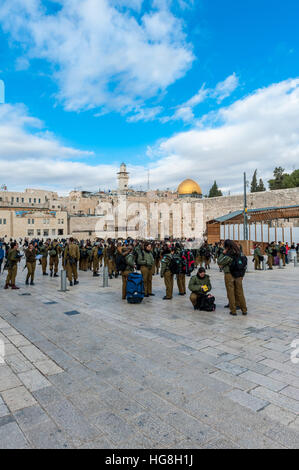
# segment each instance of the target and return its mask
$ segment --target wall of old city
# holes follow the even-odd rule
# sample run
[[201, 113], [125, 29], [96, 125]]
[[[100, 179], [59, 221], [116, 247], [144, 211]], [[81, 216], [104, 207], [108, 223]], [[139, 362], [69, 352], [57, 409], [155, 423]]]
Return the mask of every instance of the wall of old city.
[[[299, 188], [292, 188], [290, 189], [278, 190], [247, 194], [247, 203], [248, 209], [259, 208], [299, 205]], [[244, 202], [243, 195], [233, 195], [231, 196], [226, 196], [215, 198], [210, 198], [202, 199], [204, 210], [204, 220], [205, 222], [237, 210], [243, 210], [244, 206]]]

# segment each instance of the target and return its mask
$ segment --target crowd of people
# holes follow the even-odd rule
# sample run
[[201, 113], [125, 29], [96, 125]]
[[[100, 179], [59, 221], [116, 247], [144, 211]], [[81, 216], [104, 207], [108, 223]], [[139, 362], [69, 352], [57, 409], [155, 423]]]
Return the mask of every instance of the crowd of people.
[[[211, 311], [215, 309], [215, 299], [211, 294], [212, 287], [210, 277], [207, 273], [210, 269], [212, 260], [219, 265], [219, 270], [223, 272], [228, 301], [227, 307], [232, 315], [236, 315], [236, 310], [240, 309], [243, 315], [247, 315], [247, 308], [242, 283], [247, 268], [247, 259], [242, 252], [242, 247], [232, 240], [223, 240], [213, 245], [204, 240], [198, 248], [190, 248], [185, 240], [146, 241], [129, 239], [123, 240], [103, 239], [80, 241], [71, 238], [67, 240], [30, 240], [26, 238], [18, 241], [12, 240], [8, 243], [0, 240], [0, 272], [8, 269], [4, 289], [19, 289], [16, 283], [18, 264], [24, 256], [27, 271], [25, 283], [33, 286], [37, 262], [40, 264], [43, 276], [58, 277], [59, 261], [61, 259], [63, 269], [65, 269], [70, 286], [75, 286], [79, 284], [78, 271], [90, 272], [95, 277], [99, 276], [99, 270], [101, 266], [107, 267], [109, 278], [113, 279], [122, 276], [122, 299], [126, 299], [128, 278], [131, 273], [138, 271], [142, 274], [145, 297], [154, 296], [152, 285], [153, 276], [159, 275], [163, 278], [165, 286], [165, 293], [164, 300], [171, 300], [173, 296], [174, 283], [176, 279], [179, 295], [186, 296], [186, 277], [190, 277], [188, 288], [191, 292], [190, 299], [194, 309]], [[266, 248], [268, 269], [273, 269], [276, 256], [280, 258], [283, 264], [288, 263], [289, 248], [287, 244], [271, 242]], [[261, 269], [261, 264], [263, 257], [260, 247], [257, 243], [254, 247], [253, 259], [255, 270]], [[298, 252], [299, 245], [290, 247]]]

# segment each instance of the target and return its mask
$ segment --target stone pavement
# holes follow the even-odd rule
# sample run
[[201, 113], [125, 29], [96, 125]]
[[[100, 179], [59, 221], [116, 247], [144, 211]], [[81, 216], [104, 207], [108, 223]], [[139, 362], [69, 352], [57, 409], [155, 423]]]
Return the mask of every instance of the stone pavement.
[[80, 273], [80, 284], [65, 293], [58, 292], [61, 280], [41, 276], [39, 265], [35, 287], [24, 286], [25, 273], [19, 269], [17, 284], [23, 288], [18, 291], [3, 291], [4, 275], [0, 279], [0, 338], [5, 344], [5, 364], [0, 366], [0, 448], [259, 448], [299, 448], [299, 364], [291, 363], [292, 341], [299, 338], [298, 269], [290, 266], [283, 270], [247, 273], [245, 289], [249, 310], [249, 316], [231, 317], [223, 306], [226, 302], [223, 276], [214, 265], [210, 272], [217, 305], [216, 313], [194, 312], [188, 298], [175, 295], [172, 301], [163, 301], [164, 289], [161, 279], [155, 275], [153, 284], [156, 297], [145, 299], [141, 305], [130, 305], [120, 299], [120, 279], [109, 281], [109, 288], [101, 288], [102, 278], [92, 278], [91, 273]]

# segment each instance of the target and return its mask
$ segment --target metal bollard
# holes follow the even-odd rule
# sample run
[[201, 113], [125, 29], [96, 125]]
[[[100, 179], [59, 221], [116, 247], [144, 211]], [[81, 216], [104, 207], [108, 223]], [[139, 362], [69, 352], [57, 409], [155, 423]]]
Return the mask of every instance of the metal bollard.
[[294, 267], [297, 267], [298, 265], [297, 254], [295, 254], [294, 259]]
[[103, 287], [108, 287], [108, 267], [106, 266], [104, 266], [103, 271]]
[[279, 259], [279, 269], [283, 269], [282, 263], [282, 259], [280, 257]]
[[262, 261], [262, 270], [266, 270], [266, 264], [264, 258]]
[[61, 270], [61, 292], [65, 292], [67, 291], [66, 280], [66, 272], [65, 270]]

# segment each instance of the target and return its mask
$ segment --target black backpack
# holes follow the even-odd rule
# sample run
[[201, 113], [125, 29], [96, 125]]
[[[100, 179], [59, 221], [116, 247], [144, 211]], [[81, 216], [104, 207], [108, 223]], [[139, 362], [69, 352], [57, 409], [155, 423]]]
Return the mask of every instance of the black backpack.
[[232, 262], [229, 267], [230, 267], [230, 272], [233, 277], [236, 278], [244, 277], [245, 275], [247, 264], [247, 257], [243, 255], [239, 254], [241, 255], [235, 255], [233, 258]]
[[206, 295], [199, 295], [197, 299], [196, 310], [207, 311], [209, 312], [217, 310], [216, 309], [215, 298], [214, 296], [210, 296], [210, 297]]
[[127, 264], [125, 257], [122, 255], [117, 255], [116, 260], [116, 267], [117, 271], [125, 271]]
[[180, 274], [181, 272], [182, 266], [182, 262], [181, 257], [175, 256], [173, 257], [172, 257], [170, 262], [169, 264], [169, 268], [172, 274]]

